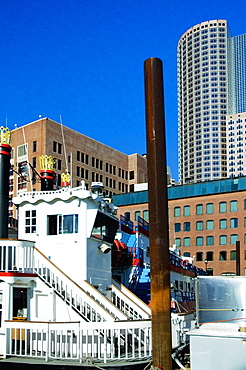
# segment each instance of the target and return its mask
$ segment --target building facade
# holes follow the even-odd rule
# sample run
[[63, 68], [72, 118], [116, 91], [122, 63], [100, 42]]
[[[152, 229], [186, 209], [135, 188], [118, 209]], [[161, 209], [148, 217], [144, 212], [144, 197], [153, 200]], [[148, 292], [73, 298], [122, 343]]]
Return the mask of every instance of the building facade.
[[134, 189], [134, 184], [146, 182], [147, 176], [147, 161], [146, 156], [141, 156], [137, 154], [127, 155], [60, 124], [48, 118], [43, 118], [13, 130], [11, 143], [12, 151], [10, 181], [10, 216], [13, 216], [13, 210], [12, 197], [16, 195], [18, 191], [23, 191], [40, 190], [40, 168], [39, 157], [45, 155], [54, 157], [55, 161], [55, 166], [54, 171], [56, 175], [54, 187], [60, 187], [62, 182], [61, 175], [68, 171], [70, 174], [70, 182], [72, 187], [79, 186], [83, 180], [87, 188], [90, 188], [92, 182], [102, 182], [104, 185], [104, 192], [105, 196], [110, 196], [135, 190]]
[[178, 121], [179, 133], [179, 179], [182, 184], [193, 182], [205, 181], [227, 177], [226, 114], [238, 113], [246, 111], [246, 76], [245, 72], [246, 50], [245, 45], [246, 35], [231, 37], [229, 28], [226, 20], [213, 20], [204, 22], [192, 27], [183, 34], [178, 43]]
[[[235, 274], [236, 270], [236, 241], [240, 241], [240, 259], [241, 275], [246, 275], [246, 177], [236, 178], [169, 187], [168, 192], [169, 224], [169, 248], [174, 245], [180, 249], [182, 255], [194, 258], [194, 262], [196, 266], [207, 270], [210, 275]], [[113, 197], [114, 202], [119, 208], [119, 213], [134, 221], [139, 216], [148, 221], [148, 191], [140, 191], [135, 193], [118, 195]]]

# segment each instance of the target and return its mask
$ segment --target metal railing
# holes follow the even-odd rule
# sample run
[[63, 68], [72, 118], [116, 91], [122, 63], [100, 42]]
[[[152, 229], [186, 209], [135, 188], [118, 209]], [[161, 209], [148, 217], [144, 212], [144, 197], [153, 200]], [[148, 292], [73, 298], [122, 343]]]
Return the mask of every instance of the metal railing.
[[69, 322], [71, 323], [35, 322], [25, 322], [5, 321], [6, 335], [6, 351], [5, 356], [32, 357], [40, 358], [46, 361], [53, 359], [63, 359], [76, 361], [81, 363], [86, 361], [90, 363], [96, 362], [125, 361], [145, 360], [151, 357], [151, 320], [143, 320], [141, 321], [111, 322], [91, 323]]

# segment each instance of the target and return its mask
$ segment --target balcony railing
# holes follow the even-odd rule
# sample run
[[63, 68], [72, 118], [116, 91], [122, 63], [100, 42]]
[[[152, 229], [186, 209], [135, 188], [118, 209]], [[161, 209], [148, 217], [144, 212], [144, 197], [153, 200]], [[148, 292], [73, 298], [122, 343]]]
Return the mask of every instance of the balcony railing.
[[73, 360], [81, 363], [86, 362], [90, 364], [94, 362], [100, 362], [105, 363], [115, 361], [127, 361], [146, 360], [151, 357], [151, 320], [145, 320], [141, 321], [86, 323], [73, 322], [67, 323], [41, 322], [25, 322], [5, 321], [6, 333], [6, 343], [7, 343], [5, 356], [12, 356], [38, 358], [48, 361], [54, 359]]

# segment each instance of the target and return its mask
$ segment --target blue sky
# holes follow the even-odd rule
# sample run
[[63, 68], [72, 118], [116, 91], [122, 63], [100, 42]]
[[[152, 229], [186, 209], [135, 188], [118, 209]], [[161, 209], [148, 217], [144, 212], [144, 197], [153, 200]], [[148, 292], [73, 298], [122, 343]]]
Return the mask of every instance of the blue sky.
[[11, 0], [0, 0], [0, 79], [1, 83], [0, 98], [0, 124], [5, 126], [7, 117], [8, 127], [12, 129], [16, 123], [20, 126], [38, 119], [39, 115], [46, 116], [59, 122], [61, 115], [63, 124], [101, 142], [127, 154], [137, 153], [142, 154], [146, 152], [145, 112], [144, 101], [144, 61], [150, 57], [158, 57], [163, 61], [164, 71], [167, 156], [174, 179], [178, 179], [177, 166], [178, 158], [177, 135], [177, 93], [176, 70], [176, 50], [178, 40], [187, 29], [200, 22], [211, 19], [227, 19], [233, 36], [246, 32], [246, 9], [244, 1], [225, 1], [163, 0]]

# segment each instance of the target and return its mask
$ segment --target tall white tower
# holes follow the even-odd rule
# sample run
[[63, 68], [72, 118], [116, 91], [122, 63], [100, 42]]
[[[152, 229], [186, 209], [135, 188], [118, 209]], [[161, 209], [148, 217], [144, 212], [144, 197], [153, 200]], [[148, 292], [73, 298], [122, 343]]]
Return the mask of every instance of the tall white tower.
[[211, 20], [196, 25], [185, 32], [180, 39], [178, 43], [178, 115], [179, 137], [179, 179], [181, 183], [185, 183], [211, 180], [227, 177], [226, 121], [226, 116], [228, 108], [228, 49], [227, 42], [230, 35], [228, 26], [226, 20]]

